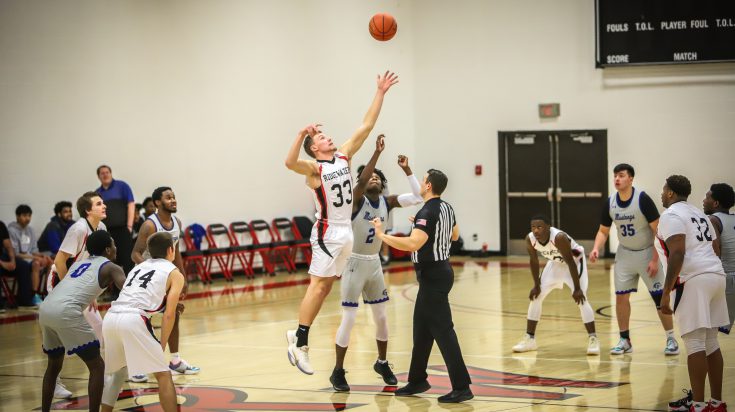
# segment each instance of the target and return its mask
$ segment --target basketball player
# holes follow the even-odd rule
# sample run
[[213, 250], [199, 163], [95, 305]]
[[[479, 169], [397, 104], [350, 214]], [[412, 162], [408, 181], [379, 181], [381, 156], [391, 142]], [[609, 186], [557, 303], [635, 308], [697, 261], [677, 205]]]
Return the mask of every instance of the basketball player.
[[[173, 262], [186, 279], [184, 266], [178, 243], [180, 238], [182, 227], [180, 220], [173, 214], [177, 212], [177, 202], [173, 190], [169, 187], [160, 187], [154, 190], [152, 197], [157, 212], [148, 216], [142, 225], [132, 252], [131, 259], [136, 265], [151, 257], [146, 250], [146, 243], [151, 234], [159, 232], [166, 232], [171, 235], [174, 243], [175, 257]], [[200, 368], [188, 364], [179, 354], [179, 318], [184, 309], [184, 305], [180, 302], [176, 315], [176, 319], [169, 340], [171, 359], [169, 366], [173, 373], [190, 375], [200, 373]], [[144, 375], [135, 375], [130, 379], [134, 382], [145, 382], [149, 379]]]
[[703, 211], [708, 215], [717, 233], [717, 238], [712, 241], [716, 253], [720, 256], [726, 276], [726, 299], [729, 316], [729, 325], [719, 329], [722, 333], [729, 334], [735, 321], [735, 216], [728, 211], [735, 205], [735, 193], [732, 187], [725, 183], [717, 183], [712, 185], [703, 202]]
[[[723, 356], [719, 348], [717, 328], [729, 324], [725, 294], [725, 273], [721, 262], [716, 255], [712, 244], [717, 235], [713, 225], [703, 212], [686, 202], [692, 188], [689, 180], [680, 174], [667, 177], [661, 196], [662, 205], [667, 209], [661, 216], [658, 228], [658, 237], [665, 255], [660, 257], [667, 260], [666, 274], [661, 305], [662, 312], [675, 315], [688, 355], [687, 363], [692, 391], [692, 402], [688, 409], [696, 412], [707, 411], [726, 411], [726, 406], [722, 401]], [[711, 400], [705, 404], [705, 381], [709, 376]], [[670, 294], [675, 290], [676, 294], [672, 311]]]
[[614, 274], [616, 301], [615, 307], [620, 336], [619, 343], [609, 351], [614, 355], [619, 355], [633, 351], [630, 335], [629, 325], [631, 309], [630, 302], [630, 294], [637, 291], [639, 277], [643, 280], [653, 300], [666, 335], [666, 342], [664, 350], [665, 355], [675, 355], [679, 353], [679, 347], [674, 335], [673, 320], [671, 316], [663, 314], [660, 309], [660, 304], [665, 273], [660, 268], [660, 262], [653, 246], [659, 219], [659, 214], [654, 202], [645, 192], [636, 189], [633, 185], [635, 171], [631, 165], [623, 163], [614, 167], [614, 183], [617, 193], [607, 199], [603, 208], [600, 224], [593, 248], [589, 255], [590, 263], [596, 262], [610, 232], [610, 227], [614, 224], [618, 231], [619, 245], [615, 256]]
[[[313, 191], [317, 212], [315, 226], [311, 237], [312, 259], [308, 273], [311, 275], [311, 281], [299, 309], [298, 329], [287, 331], [288, 351], [289, 361], [305, 374], [314, 374], [308, 355], [308, 331], [325, 298], [331, 290], [335, 277], [341, 274], [352, 249], [353, 237], [350, 217], [352, 210], [353, 195], [350, 168], [350, 159], [360, 148], [374, 127], [380, 112], [385, 94], [399, 80], [394, 73], [387, 72], [377, 78], [377, 90], [375, 96], [362, 124], [348, 141], [338, 150], [331, 139], [319, 130], [320, 125], [314, 124], [306, 127], [299, 132], [288, 153], [285, 163], [287, 168], [306, 177], [306, 185]], [[299, 151], [302, 146], [307, 154], [316, 161], [299, 159]]]
[[[74, 263], [88, 258], [89, 254], [85, 246], [89, 235], [98, 230], [107, 230], [102, 220], [106, 218], [106, 207], [101, 197], [95, 192], [86, 192], [76, 201], [76, 207], [80, 217], [68, 230], [56, 256], [47, 280], [47, 289], [49, 294], [58, 282], [66, 276], [68, 269], [68, 262]], [[93, 300], [88, 308], [84, 308], [83, 315], [92, 328], [98, 340], [103, 344], [102, 327], [102, 319], [97, 309], [96, 300]], [[66, 389], [59, 378], [54, 393], [54, 397], [61, 398], [68, 398], [72, 396], [71, 392]]]
[[[106, 340], [105, 353], [105, 373], [109, 376], [124, 368], [132, 375], [154, 374], [158, 383], [160, 403], [164, 411], [177, 411], [176, 394], [169, 366], [164, 354], [175, 321], [178, 302], [184, 286], [184, 277], [172, 262], [176, 255], [172, 236], [166, 232], [159, 232], [149, 236], [148, 248], [151, 258], [135, 266], [129, 274], [117, 300], [113, 302], [103, 322], [103, 332]], [[123, 383], [122, 379], [109, 379], [105, 387], [102, 399], [102, 411], [112, 411], [114, 405]], [[160, 343], [155, 337], [150, 321], [150, 315], [163, 310], [163, 318]]]
[[[572, 298], [579, 307], [584, 324], [588, 334], [587, 355], [600, 355], [599, 341], [596, 335], [593, 310], [587, 299], [588, 275], [585, 260], [584, 249], [579, 245], [566, 233], [556, 228], [551, 226], [547, 218], [543, 216], [536, 216], [531, 219], [531, 231], [526, 238], [527, 251], [530, 259], [531, 272], [534, 283], [529, 295], [530, 301], [527, 318], [527, 332], [521, 341], [512, 348], [514, 352], [524, 352], [536, 350], [537, 346], [535, 335], [537, 324], [541, 316], [542, 304], [547, 295], [554, 289], [562, 289], [565, 284], [572, 290]], [[538, 252], [548, 260], [540, 277]]]
[[93, 330], [82, 313], [110, 284], [114, 283], [117, 287], [121, 287], [125, 281], [125, 275], [123, 269], [111, 262], [116, 259], [116, 248], [110, 235], [105, 231], [96, 231], [89, 236], [86, 243], [86, 250], [90, 256], [73, 264], [69, 269], [69, 275], [50, 292], [39, 308], [39, 319], [43, 340], [43, 349], [48, 357], [48, 365], [43, 379], [42, 400], [42, 411], [49, 411], [57, 378], [63, 365], [65, 350], [68, 355], [76, 354], [84, 361], [90, 373], [88, 387], [90, 411], [97, 411], [100, 405], [104, 381], [104, 363], [100, 354], [100, 343]]
[[336, 363], [330, 379], [334, 389], [339, 392], [351, 390], [346, 380], [343, 365], [352, 329], [354, 325], [361, 294], [365, 303], [370, 305], [376, 325], [376, 341], [378, 349], [378, 359], [372, 367], [381, 376], [387, 385], [397, 385], [397, 379], [391, 370], [387, 360], [388, 328], [386, 304], [389, 299], [385, 285], [379, 252], [383, 241], [376, 239], [376, 233], [371, 221], [376, 218], [384, 222], [393, 208], [414, 205], [422, 202], [419, 183], [409, 167], [407, 157], [400, 155], [397, 162], [408, 178], [412, 193], [386, 196], [382, 195], [385, 178], [380, 170], [375, 169], [377, 161], [384, 148], [384, 137], [381, 133], [377, 138], [375, 151], [371, 159], [360, 174], [353, 193], [355, 199], [353, 203], [352, 226], [355, 239], [350, 259], [342, 275], [341, 285], [342, 319], [336, 337]]

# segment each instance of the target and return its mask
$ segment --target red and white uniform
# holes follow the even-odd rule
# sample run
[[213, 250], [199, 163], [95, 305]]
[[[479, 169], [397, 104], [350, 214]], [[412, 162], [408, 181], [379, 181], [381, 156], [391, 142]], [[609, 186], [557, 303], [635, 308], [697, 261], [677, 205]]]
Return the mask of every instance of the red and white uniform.
[[313, 256], [309, 271], [311, 275], [326, 277], [331, 276], [339, 276], [342, 272], [351, 253], [353, 238], [351, 219], [353, 200], [353, 182], [348, 157], [337, 151], [331, 161], [317, 161], [320, 172], [321, 185], [313, 191], [316, 207], [316, 221], [311, 236], [312, 252]]
[[675, 235], [685, 234], [685, 254], [681, 270], [678, 276], [674, 306], [675, 315], [682, 335], [700, 328], [714, 328], [729, 325], [729, 320], [725, 295], [725, 273], [721, 262], [712, 248], [712, 241], [717, 238], [717, 232], [707, 216], [699, 209], [686, 202], [676, 202], [661, 214], [658, 227], [657, 250], [661, 252], [661, 261], [668, 262], [668, 252], [665, 241]]
[[129, 274], [117, 300], [113, 302], [103, 322], [103, 333], [106, 341], [105, 354], [105, 373], [114, 373], [127, 365], [129, 376], [168, 371], [169, 367], [160, 344], [154, 334], [150, 321], [151, 314], [165, 310], [167, 292], [166, 285], [170, 273], [176, 269], [174, 264], [164, 259], [149, 259], [134, 267]]
[[544, 268], [540, 277], [541, 287], [542, 293], [552, 289], [562, 288], [565, 283], [570, 289], [574, 290], [574, 284], [569, 269], [555, 243], [556, 236], [561, 233], [565, 235], [570, 241], [572, 253], [578, 269], [580, 287], [586, 296], [588, 281], [586, 262], [584, 250], [577, 242], [568, 235], [555, 227], [550, 227], [550, 237], [547, 243], [541, 244], [535, 237], [531, 231], [527, 236], [535, 250], [548, 260], [547, 264]]
[[[89, 235], [95, 231], [88, 222], [86, 218], [79, 218], [68, 230], [60, 246], [59, 251], [64, 252], [72, 256], [75, 262], [88, 259], [90, 255], [86, 249], [86, 241]], [[47, 289], [49, 293], [58, 282], [55, 264], [51, 268], [51, 273], [47, 278]], [[100, 222], [96, 230], [106, 230], [104, 223]]]

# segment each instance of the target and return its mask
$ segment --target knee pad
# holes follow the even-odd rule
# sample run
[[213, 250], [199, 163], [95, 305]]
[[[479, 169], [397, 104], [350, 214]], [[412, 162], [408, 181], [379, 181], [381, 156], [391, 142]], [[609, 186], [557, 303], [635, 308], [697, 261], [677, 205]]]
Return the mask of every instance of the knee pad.
[[700, 328], [686, 334], [682, 335], [682, 339], [687, 349], [687, 354], [690, 355], [700, 352], [706, 351], [706, 333], [705, 328]]
[[539, 321], [541, 316], [542, 308], [542, 300], [540, 295], [539, 297], [531, 301], [529, 305], [527, 317], [528, 320]]
[[660, 310], [662, 296], [663, 294], [663, 290], [658, 290], [656, 291], [649, 291], [651, 297], [655, 303], [656, 308]]
[[343, 311], [341, 323], [338, 329], [335, 340], [336, 344], [343, 348], [348, 347], [351, 331], [354, 325], [356, 317], [356, 313], [358, 308], [354, 307], [343, 307]]
[[584, 303], [580, 305], [578, 305], [580, 309], [582, 319], [584, 324], [592, 322], [595, 320], [594, 315], [594, 311], [589, 303], [589, 302], [586, 298], [584, 302]]
[[711, 328], [706, 330], [705, 345], [705, 351], [707, 356], [708, 356], [715, 352], [720, 348], [719, 343], [717, 338], [718, 328]]
[[386, 302], [371, 305], [371, 309], [372, 309], [376, 326], [376, 339], [380, 341], [387, 341], [389, 335], [388, 330], [387, 313]]
[[128, 372], [127, 368], [125, 367], [113, 373], [109, 374], [105, 374], [104, 381], [104, 387], [102, 397], [102, 403], [109, 406], [114, 406], [117, 400], [119, 394], [126, 379]]

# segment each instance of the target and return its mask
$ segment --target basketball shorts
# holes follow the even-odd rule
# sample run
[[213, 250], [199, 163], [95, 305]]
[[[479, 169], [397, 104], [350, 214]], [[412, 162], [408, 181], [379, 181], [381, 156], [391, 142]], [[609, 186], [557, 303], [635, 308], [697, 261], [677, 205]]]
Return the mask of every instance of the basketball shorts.
[[42, 335], [42, 345], [44, 353], [51, 354], [57, 353], [71, 355], [90, 347], [100, 347], [100, 343], [94, 333], [93, 329], [85, 319], [82, 313], [78, 311], [74, 312], [53, 307], [49, 308], [42, 305], [39, 309], [39, 322]]
[[341, 302], [342, 306], [351, 307], [358, 307], [359, 303], [359, 299], [361, 295], [365, 304], [375, 304], [385, 302], [389, 300], [388, 294], [385, 286], [384, 277], [379, 255], [368, 255], [352, 254], [342, 274], [341, 285]]
[[104, 319], [103, 326], [103, 333], [105, 341], [105, 374], [113, 373], [127, 366], [129, 376], [169, 371], [169, 367], [160, 343], [155, 337], [149, 318], [136, 311], [124, 312], [108, 312]]
[[679, 331], [682, 336], [699, 328], [718, 328], [729, 324], [728, 309], [725, 297], [726, 279], [721, 274], [705, 273], [693, 277], [677, 287], [677, 294], [674, 298], [674, 316], [679, 326]]
[[649, 292], [653, 295], [662, 293], [665, 277], [665, 273], [660, 262], [657, 274], [653, 278], [649, 276], [647, 272], [648, 264], [652, 258], [655, 251], [653, 246], [639, 251], [630, 250], [621, 246], [617, 249], [614, 268], [614, 275], [615, 293], [620, 295], [633, 292], [637, 292], [639, 278], [643, 281]]
[[[542, 292], [551, 289], [562, 289], [565, 284], [572, 290], [574, 290], [574, 285], [572, 276], [566, 263], [562, 262], [549, 260], [543, 270], [540, 279], [540, 285]], [[582, 292], [586, 295], [588, 284], [588, 278], [586, 260], [584, 253], [582, 253], [579, 258], [575, 259], [578, 271], [580, 276], [579, 281]]]
[[312, 231], [310, 240], [312, 249], [312, 259], [308, 273], [315, 276], [324, 277], [338, 276], [343, 272], [352, 250], [353, 242], [353, 234], [351, 224], [336, 224], [330, 223], [326, 225], [317, 220]]

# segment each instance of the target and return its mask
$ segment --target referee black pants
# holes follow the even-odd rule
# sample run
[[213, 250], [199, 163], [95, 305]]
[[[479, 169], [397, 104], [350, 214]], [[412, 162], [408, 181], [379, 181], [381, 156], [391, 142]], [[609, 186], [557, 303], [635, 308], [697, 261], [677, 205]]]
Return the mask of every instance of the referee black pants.
[[408, 379], [409, 383], [419, 383], [428, 379], [426, 370], [434, 341], [437, 343], [447, 368], [453, 390], [461, 390], [469, 387], [471, 380], [462, 356], [461, 351], [453, 325], [448, 296], [454, 282], [454, 273], [448, 261], [442, 261], [415, 265], [419, 288], [414, 310], [413, 323], [413, 346], [411, 362]]

